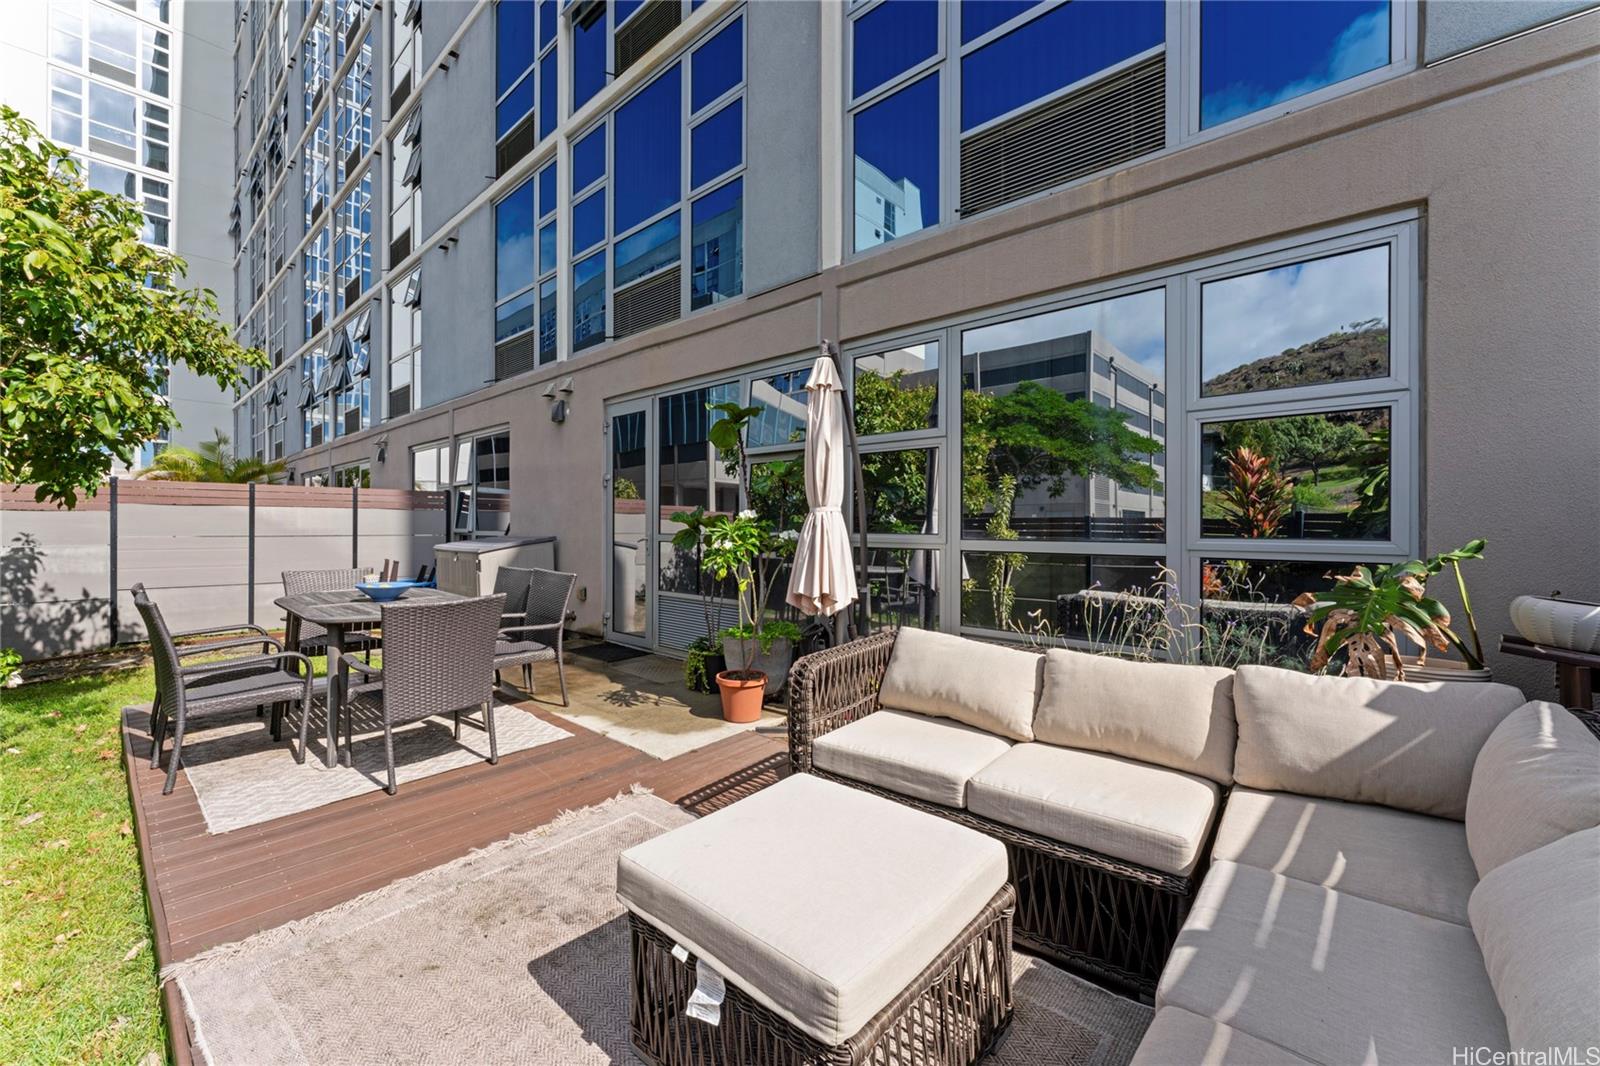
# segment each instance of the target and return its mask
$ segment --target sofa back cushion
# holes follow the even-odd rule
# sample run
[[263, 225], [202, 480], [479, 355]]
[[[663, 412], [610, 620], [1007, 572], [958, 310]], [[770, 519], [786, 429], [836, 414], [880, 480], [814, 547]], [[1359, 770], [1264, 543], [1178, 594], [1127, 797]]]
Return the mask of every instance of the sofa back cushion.
[[1469, 899], [1469, 915], [1494, 992], [1504, 1015], [1512, 1049], [1591, 1049], [1600, 1046], [1600, 1011], [1596, 1011], [1596, 990], [1600, 988], [1600, 827], [1564, 837], [1503, 864], [1484, 877]]
[[1017, 741], [1034, 740], [1032, 727], [1043, 657], [1037, 653], [920, 629], [900, 628], [880, 690], [880, 705], [890, 708], [947, 718]]
[[1061, 649], [1046, 652], [1039, 706], [1033, 724], [1035, 738], [1041, 742], [1113, 754], [1198, 775], [1226, 786], [1232, 783], [1236, 735], [1233, 700], [1233, 672], [1227, 668], [1133, 661]]
[[1458, 682], [1412, 683], [1313, 675], [1248, 664], [1235, 671], [1234, 697], [1239, 736], [1234, 769], [1236, 782], [1247, 787], [1376, 804], [1463, 821], [1473, 763], [1487, 738], [1506, 716], [1525, 701], [1520, 691], [1507, 685]]
[[1480, 877], [1512, 859], [1574, 832], [1600, 826], [1600, 741], [1565, 708], [1550, 702], [1531, 702], [1508, 715], [1490, 735], [1477, 756], [1467, 799], [1465, 828], [1468, 847]]

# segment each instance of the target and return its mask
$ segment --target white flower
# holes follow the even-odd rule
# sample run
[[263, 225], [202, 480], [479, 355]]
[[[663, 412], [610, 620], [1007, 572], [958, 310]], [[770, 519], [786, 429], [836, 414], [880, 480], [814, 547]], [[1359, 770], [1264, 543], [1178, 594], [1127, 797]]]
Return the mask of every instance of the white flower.
[[756, 512], [752, 509], [747, 508], [738, 513], [737, 518], [744, 520], [753, 520], [757, 518]]
[[800, 535], [797, 530], [785, 530], [777, 533], [778, 539], [785, 541], [798, 541]]

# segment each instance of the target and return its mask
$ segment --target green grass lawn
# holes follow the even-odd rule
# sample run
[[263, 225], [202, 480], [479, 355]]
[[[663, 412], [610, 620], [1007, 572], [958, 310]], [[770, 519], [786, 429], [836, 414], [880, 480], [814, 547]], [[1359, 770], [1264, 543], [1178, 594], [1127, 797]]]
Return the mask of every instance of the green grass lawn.
[[154, 673], [148, 668], [31, 684], [0, 692], [0, 1063], [116, 1062], [154, 1063], [166, 1060], [165, 1032], [159, 1006], [156, 970], [118, 732], [120, 708], [150, 699]]

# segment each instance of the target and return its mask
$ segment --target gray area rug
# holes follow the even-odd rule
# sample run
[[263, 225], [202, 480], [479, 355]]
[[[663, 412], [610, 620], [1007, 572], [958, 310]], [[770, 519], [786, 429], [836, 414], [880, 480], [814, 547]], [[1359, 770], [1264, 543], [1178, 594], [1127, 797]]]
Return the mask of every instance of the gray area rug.
[[[273, 742], [268, 721], [249, 710], [201, 718], [185, 739], [182, 767], [196, 793], [210, 833], [218, 834], [276, 819], [386, 787], [387, 777], [381, 721], [360, 713], [355, 723], [354, 765], [324, 766], [325, 735], [316, 733], [324, 720], [319, 701], [312, 720], [313, 732], [304, 763], [296, 763], [298, 719], [287, 718], [283, 727], [284, 741]], [[474, 717], [464, 717], [459, 741], [447, 716], [406, 724], [395, 731], [394, 748], [397, 782], [403, 784], [488, 759], [488, 737]], [[497, 747], [501, 756], [571, 737], [571, 733], [514, 706], [497, 702], [495, 712]]]
[[[505, 841], [298, 922], [213, 950], [164, 971], [181, 989], [196, 1049], [212, 1064], [546, 1063], [579, 1066], [637, 1062], [628, 1039], [628, 935], [626, 918], [614, 895], [616, 856], [627, 848], [691, 820], [690, 815], [652, 795], [637, 793], [561, 817], [549, 826]], [[1016, 1017], [1010, 1033], [990, 1062], [1003, 1066], [1118, 1066], [1128, 1061], [1151, 1018], [1149, 1010], [1071, 977], [1050, 965], [1018, 955]]]

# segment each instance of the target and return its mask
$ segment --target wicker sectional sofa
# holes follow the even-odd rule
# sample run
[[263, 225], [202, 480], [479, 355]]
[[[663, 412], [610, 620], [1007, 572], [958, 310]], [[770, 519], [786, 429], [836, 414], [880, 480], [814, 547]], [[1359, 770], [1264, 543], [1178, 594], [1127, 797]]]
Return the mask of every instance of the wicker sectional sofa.
[[992, 834], [1006, 844], [1018, 897], [1014, 939], [1073, 968], [1153, 1000], [1157, 1011], [1138, 1063], [1450, 1062], [1456, 1048], [1535, 1049], [1600, 1046], [1600, 744], [1595, 722], [1502, 685], [1404, 684], [1306, 675], [1259, 666], [1227, 670], [1129, 662], [1062, 650], [1037, 652], [903, 629], [806, 656], [792, 671], [791, 767], [884, 795]]

